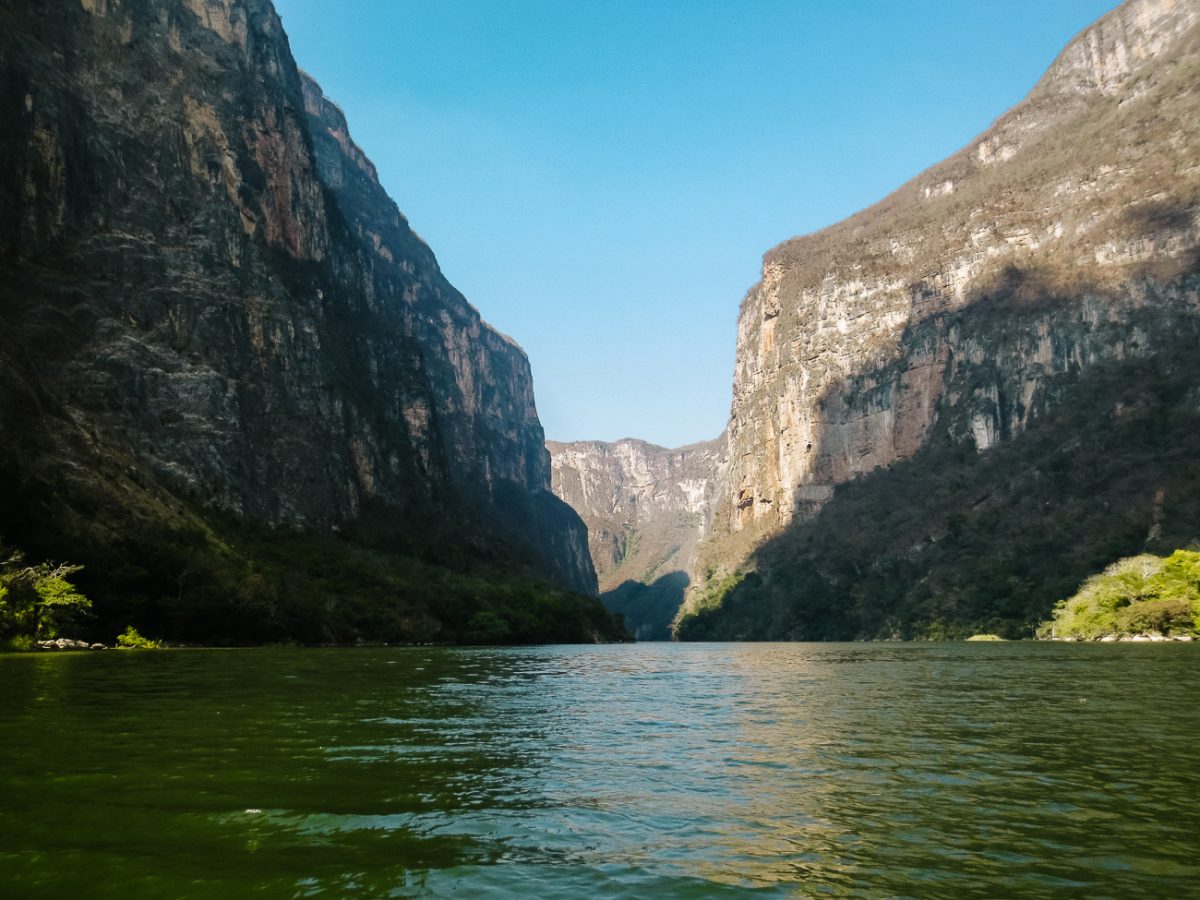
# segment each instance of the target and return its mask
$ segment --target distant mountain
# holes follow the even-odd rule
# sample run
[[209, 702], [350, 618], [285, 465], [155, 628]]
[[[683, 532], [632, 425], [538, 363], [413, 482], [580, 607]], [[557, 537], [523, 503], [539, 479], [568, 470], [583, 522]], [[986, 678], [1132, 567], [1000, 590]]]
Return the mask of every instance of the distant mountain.
[[535, 409], [528, 359], [514, 342], [494, 331], [440, 273], [436, 260], [386, 194], [338, 109], [294, 63], [279, 19], [268, 0], [91, 0], [32, 3], [3, 0], [0, 9], [0, 288], [0, 537], [32, 554], [84, 562], [83, 586], [97, 599], [98, 628], [133, 622], [157, 635], [196, 640], [497, 639], [585, 638], [618, 633], [597, 603], [574, 596], [598, 591], [581, 521], [550, 492], [550, 462]]
[[620, 613], [639, 640], [668, 640], [671, 624], [683, 601], [686, 588], [690, 585], [698, 544], [707, 534], [720, 482], [728, 465], [725, 438], [671, 449], [629, 439], [613, 442], [546, 442], [552, 456], [552, 484], [555, 494], [575, 508], [588, 526], [590, 553], [598, 574], [602, 600], [610, 610]]
[[770, 639], [954, 636], [977, 630], [1024, 636], [1089, 574], [1142, 549], [1165, 552], [1200, 537], [1200, 71], [1200, 0], [1130, 0], [1072, 40], [1027, 98], [957, 154], [928, 170], [878, 204], [823, 231], [786, 242], [765, 255], [761, 280], [741, 303], [727, 454], [731, 464], [695, 571], [711, 574], [692, 587], [678, 630], [683, 638]]

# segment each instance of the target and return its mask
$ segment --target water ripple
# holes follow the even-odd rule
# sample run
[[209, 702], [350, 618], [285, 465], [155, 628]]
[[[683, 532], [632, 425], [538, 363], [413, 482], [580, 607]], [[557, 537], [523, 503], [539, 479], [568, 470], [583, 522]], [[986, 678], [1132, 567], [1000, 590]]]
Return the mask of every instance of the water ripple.
[[700, 896], [1061, 896], [1162, 897], [1196, 895], [1200, 773], [1195, 764], [1200, 648], [1188, 646], [964, 645], [735, 645], [170, 653], [143, 662], [106, 655], [0, 660], [0, 880], [21, 894], [140, 897], [237, 895], [290, 896]]

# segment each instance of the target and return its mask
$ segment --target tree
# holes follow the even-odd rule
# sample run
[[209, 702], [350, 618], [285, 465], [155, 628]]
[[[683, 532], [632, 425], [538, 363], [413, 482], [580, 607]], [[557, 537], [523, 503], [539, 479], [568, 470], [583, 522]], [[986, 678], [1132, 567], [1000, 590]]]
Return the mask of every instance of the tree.
[[1039, 630], [1040, 637], [1095, 639], [1105, 636], [1157, 632], [1164, 634], [1189, 635], [1200, 633], [1200, 552], [1193, 550], [1178, 550], [1166, 558], [1145, 554], [1120, 560], [1084, 583], [1076, 595], [1060, 602], [1055, 609], [1053, 619], [1043, 624]]
[[25, 565], [22, 552], [0, 545], [0, 647], [19, 649], [31, 647], [34, 641], [57, 637], [61, 629], [74, 624], [91, 610], [91, 602], [70, 583], [70, 576], [81, 570], [82, 566], [44, 562], [31, 566]]

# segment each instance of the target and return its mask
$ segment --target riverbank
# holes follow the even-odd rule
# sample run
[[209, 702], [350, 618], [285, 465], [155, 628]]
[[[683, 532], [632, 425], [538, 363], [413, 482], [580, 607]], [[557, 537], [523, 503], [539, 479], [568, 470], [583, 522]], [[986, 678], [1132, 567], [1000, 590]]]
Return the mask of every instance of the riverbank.
[[86, 641], [63, 638], [36, 641], [30, 649], [36, 651], [92, 650], [90, 651], [114, 649], [109, 645], [97, 642], [92, 644]]
[[1042, 638], [1041, 640], [1061, 642], [1097, 643], [1124, 642], [1191, 642], [1196, 640], [1196, 636], [1183, 634], [1167, 635], [1155, 632], [1127, 634], [1107, 634], [1093, 638], [1086, 638], [1071, 636]]

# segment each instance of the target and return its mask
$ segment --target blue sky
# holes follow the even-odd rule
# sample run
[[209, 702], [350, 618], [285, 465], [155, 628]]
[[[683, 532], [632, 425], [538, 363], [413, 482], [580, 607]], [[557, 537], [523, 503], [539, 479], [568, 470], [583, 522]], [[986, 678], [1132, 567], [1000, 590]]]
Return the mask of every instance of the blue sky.
[[275, 0], [298, 61], [345, 110], [353, 136], [377, 165], [384, 186], [437, 256], [444, 272], [496, 328], [518, 340], [532, 359], [538, 408], [547, 436], [557, 440], [639, 438], [670, 446], [716, 437], [724, 427], [729, 409], [738, 305], [758, 276], [762, 253], [782, 240], [826, 226], [868, 205], [963, 145], [1024, 96], [1071, 37], [1116, 4], [1113, 0], [722, 0], [420, 0]]

